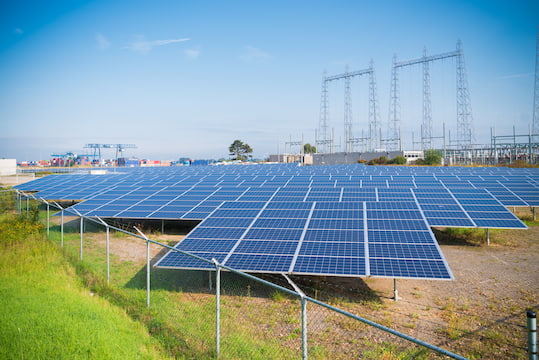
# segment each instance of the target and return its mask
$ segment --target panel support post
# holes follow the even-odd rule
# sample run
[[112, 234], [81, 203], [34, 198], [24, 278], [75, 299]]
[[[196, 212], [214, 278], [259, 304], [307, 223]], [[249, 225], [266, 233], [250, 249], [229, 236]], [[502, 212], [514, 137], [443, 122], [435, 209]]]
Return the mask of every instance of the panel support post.
[[527, 314], [527, 318], [528, 340], [528, 360], [538, 360], [538, 353], [537, 332], [536, 313], [528, 309]]
[[303, 296], [301, 297], [302, 315], [302, 358], [303, 360], [307, 360], [308, 358], [307, 334], [307, 302], [306, 298]]
[[17, 205], [17, 213], [20, 214], [21, 212], [21, 196], [19, 192], [16, 193]]
[[215, 264], [216, 268], [216, 282], [215, 286], [216, 302], [216, 331], [215, 335], [216, 347], [216, 357], [218, 360], [220, 353], [220, 297], [221, 273], [219, 265], [215, 259], [212, 259]]
[[536, 207], [532, 207], [533, 221], [536, 221]]
[[393, 280], [394, 286], [394, 301], [398, 301], [399, 300], [398, 291], [397, 280], [395, 277]]
[[488, 247], [490, 244], [490, 235], [489, 228], [486, 228], [485, 231], [486, 238], [487, 244]]
[[164, 227], [165, 227], [164, 223], [164, 219], [162, 219], [161, 222], [161, 234], [164, 235]]
[[209, 284], [208, 282], [210, 292], [213, 289], [211, 271], [210, 269], [208, 272], [208, 278]]
[[84, 219], [81, 215], [80, 220], [80, 259], [82, 262], [83, 256], [83, 234], [84, 228], [83, 230], [84, 223]]

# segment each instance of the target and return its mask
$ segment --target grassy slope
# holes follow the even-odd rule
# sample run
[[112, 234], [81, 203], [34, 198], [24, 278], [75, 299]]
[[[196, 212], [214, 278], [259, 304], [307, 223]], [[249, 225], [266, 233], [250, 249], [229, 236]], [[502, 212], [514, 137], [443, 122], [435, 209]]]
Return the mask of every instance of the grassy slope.
[[140, 324], [130, 319], [125, 312], [90, 293], [81, 283], [56, 247], [49, 242], [44, 240], [42, 235], [37, 229], [27, 229], [27, 233], [22, 232], [18, 238], [14, 234], [14, 226], [8, 226], [4, 220], [0, 226], [0, 310], [0, 359], [20, 359], [24, 358], [45, 359], [53, 358], [58, 359], [156, 359], [163, 358], [155, 342]]

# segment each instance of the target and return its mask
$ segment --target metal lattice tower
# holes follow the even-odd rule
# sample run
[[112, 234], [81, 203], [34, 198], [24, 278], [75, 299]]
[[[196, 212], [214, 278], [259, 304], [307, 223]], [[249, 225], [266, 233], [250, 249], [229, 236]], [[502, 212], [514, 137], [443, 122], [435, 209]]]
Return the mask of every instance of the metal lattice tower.
[[353, 127], [352, 114], [351, 91], [351, 78], [348, 74], [348, 66], [346, 66], [344, 77], [344, 130], [345, 148], [345, 152], [353, 152], [353, 142], [351, 141], [353, 138]]
[[471, 149], [474, 142], [475, 134], [474, 136], [472, 113], [465, 67], [464, 56], [462, 48], [462, 43], [459, 38], [457, 45], [457, 54], [458, 52], [457, 61], [457, 142], [460, 147], [466, 149]]
[[[373, 61], [368, 69], [350, 72], [346, 69], [345, 73], [328, 77], [324, 72], [322, 87], [320, 118], [317, 143], [320, 147], [319, 152], [323, 153], [327, 152], [326, 144], [330, 144], [330, 152], [332, 152], [332, 141], [328, 137], [329, 109], [328, 96], [328, 83], [332, 81], [345, 80], [344, 119], [345, 151], [350, 152], [354, 151], [354, 145], [359, 142], [369, 141], [370, 151], [374, 139], [374, 145], [376, 145], [377, 137], [379, 123], [377, 117], [378, 116], [376, 87], [375, 82]], [[369, 138], [354, 138], [353, 133], [352, 109], [351, 92], [351, 80], [355, 77], [369, 74]]]
[[539, 134], [539, 26], [538, 28], [537, 36], [536, 51], [535, 77], [534, 98], [534, 104], [533, 121], [533, 125], [532, 134], [536, 135]]
[[395, 54], [393, 57], [393, 63], [391, 77], [390, 96], [390, 100], [389, 117], [387, 138], [385, 141], [387, 145], [388, 150], [397, 150], [399, 146], [398, 142], [400, 138], [400, 113], [399, 92], [398, 71], [399, 67], [397, 65], [397, 57]]
[[457, 41], [457, 50], [437, 55], [428, 56], [425, 49], [421, 58], [398, 62], [394, 55], [391, 80], [388, 138], [385, 142], [390, 150], [397, 150], [397, 145], [401, 145], [400, 132], [400, 116], [399, 93], [398, 70], [404, 67], [411, 66], [419, 64], [423, 64], [423, 117], [421, 133], [423, 150], [432, 147], [432, 118], [431, 101], [430, 78], [430, 62], [456, 57], [457, 89], [457, 143], [460, 148], [471, 149], [474, 139], [474, 134], [471, 107], [461, 41]]
[[330, 153], [332, 148], [331, 143], [331, 139], [329, 139], [328, 127], [329, 113], [328, 87], [327, 74], [325, 70], [323, 74], [321, 97], [320, 113], [319, 124], [319, 128], [316, 141], [316, 145], [318, 148], [318, 152], [323, 153], [328, 153], [328, 145], [330, 145]]
[[[431, 99], [430, 76], [430, 71], [429, 62], [425, 61], [423, 64], [423, 118], [421, 132], [421, 138], [422, 150], [432, 149], [432, 116]], [[426, 59], [427, 57], [427, 50], [425, 46], [423, 53], [423, 58]]]
[[371, 70], [369, 80], [369, 142], [369, 150], [374, 150], [380, 146], [379, 131], [379, 121], [378, 102], [376, 82], [374, 67], [374, 62], [371, 58], [370, 67]]

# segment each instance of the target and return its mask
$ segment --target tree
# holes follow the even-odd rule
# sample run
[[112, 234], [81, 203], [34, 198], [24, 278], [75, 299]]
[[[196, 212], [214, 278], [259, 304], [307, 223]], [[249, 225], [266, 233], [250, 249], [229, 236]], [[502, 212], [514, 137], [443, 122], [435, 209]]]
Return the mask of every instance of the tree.
[[234, 157], [233, 160], [237, 160], [244, 161], [252, 157], [251, 153], [253, 152], [253, 149], [247, 144], [239, 140], [234, 140], [234, 141], [229, 147], [229, 151], [230, 155]]
[[424, 151], [424, 164], [427, 165], [440, 165], [441, 163], [442, 155], [440, 151], [432, 149], [429, 149]]
[[317, 151], [316, 147], [311, 145], [312, 144], [307, 143], [305, 145], [304, 143], [303, 150], [304, 154], [312, 154], [317, 153]]
[[408, 164], [407, 163], [406, 157], [399, 155], [397, 156], [391, 160], [390, 161], [391, 164], [402, 165]]

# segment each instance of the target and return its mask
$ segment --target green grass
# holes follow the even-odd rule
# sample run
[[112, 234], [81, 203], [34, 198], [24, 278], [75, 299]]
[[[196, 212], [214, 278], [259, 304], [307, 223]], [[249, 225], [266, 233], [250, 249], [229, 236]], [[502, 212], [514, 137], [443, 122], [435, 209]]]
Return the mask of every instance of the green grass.
[[157, 342], [152, 338], [141, 324], [129, 318], [123, 310], [96, 296], [85, 288], [73, 269], [54, 245], [44, 239], [42, 228], [23, 217], [8, 218], [4, 215], [0, 222], [0, 309], [0, 359], [158, 359], [167, 358]]

